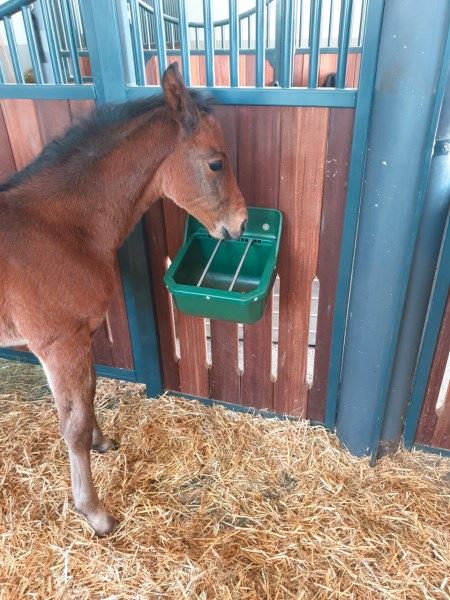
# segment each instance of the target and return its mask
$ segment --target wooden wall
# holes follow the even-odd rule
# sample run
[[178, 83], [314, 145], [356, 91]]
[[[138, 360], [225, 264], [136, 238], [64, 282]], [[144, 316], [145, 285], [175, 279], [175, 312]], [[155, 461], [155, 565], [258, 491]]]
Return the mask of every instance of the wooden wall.
[[[434, 355], [423, 404], [415, 441], [418, 443], [439, 448], [450, 449], [450, 384], [443, 381], [450, 350], [450, 294], [449, 294]], [[441, 387], [447, 385], [444, 402], [440, 409], [436, 409]]]
[[[255, 55], [251, 54], [239, 55], [239, 86], [255, 86]], [[295, 54], [293, 68], [293, 85], [297, 87], [307, 87], [309, 58], [307, 54]], [[195, 86], [206, 86], [205, 56], [190, 56], [191, 84]], [[215, 75], [215, 85], [220, 86], [230, 86], [229, 69], [229, 58], [225, 55], [216, 55], [214, 59]], [[337, 71], [337, 54], [320, 54], [318, 77], [319, 86], [323, 86], [328, 75]], [[361, 53], [349, 53], [347, 62], [346, 87], [358, 87]], [[152, 57], [146, 64], [146, 84], [151, 85], [159, 85], [160, 81], [157, 57]], [[274, 82], [274, 69], [266, 58], [265, 65], [265, 86], [272, 86]], [[181, 72], [182, 70], [181, 57], [171, 56], [167, 58], [169, 63], [177, 62]]]
[[[222, 106], [214, 110], [224, 130], [232, 163], [241, 189], [249, 205], [277, 207], [283, 212], [284, 222], [279, 262], [280, 286], [278, 372], [276, 379], [272, 378], [272, 313], [270, 305], [263, 319], [257, 324], [244, 326], [244, 369], [240, 371], [238, 363], [238, 326], [233, 323], [211, 321], [211, 342], [212, 364], [208, 364], [204, 319], [179, 313], [176, 317], [179, 340], [179, 357], [176, 348], [172, 303], [162, 281], [168, 258], [172, 259], [181, 245], [184, 215], [175, 205], [161, 201], [151, 207], [146, 216], [149, 258], [151, 263], [162, 352], [165, 387], [172, 390], [258, 408], [323, 420], [336, 280], [346, 189], [347, 173], [354, 114], [352, 109]], [[311, 389], [306, 382], [309, 314], [312, 282], [316, 275], [320, 281], [319, 312], [313, 383]]]
[[[162, 279], [169, 259], [173, 258], [181, 244], [185, 214], [172, 203], [159, 201], [145, 215], [148, 248], [163, 361], [164, 384], [167, 389], [310, 418], [321, 422], [324, 416], [331, 330], [342, 222], [345, 202], [348, 161], [352, 135], [354, 111], [349, 109], [230, 106], [217, 106], [215, 112], [224, 129], [230, 156], [242, 191], [249, 205], [278, 207], [284, 214], [284, 227], [279, 263], [280, 291], [278, 359], [277, 378], [272, 376], [272, 310], [270, 305], [262, 321], [254, 325], [244, 326], [243, 341], [243, 371], [238, 366], [238, 324], [211, 321], [211, 365], [208, 361], [204, 319], [174, 313], [170, 298]], [[39, 152], [42, 146], [93, 108], [90, 102], [2, 100], [0, 104], [0, 140], [4, 149], [0, 159], [0, 178], [4, 179], [16, 169], [22, 168]], [[132, 354], [122, 287], [120, 283], [104, 324], [95, 337], [95, 359], [98, 364], [132, 368]], [[306, 379], [311, 284], [316, 275], [320, 281], [319, 312], [313, 384], [309, 386]], [[175, 335], [174, 318], [177, 324], [178, 341]]]
[[[5, 180], [16, 171], [26, 166], [41, 150], [51, 140], [61, 134], [81, 117], [90, 113], [94, 107], [94, 103], [90, 101], [51, 101], [47, 100], [35, 101], [27, 99], [15, 100], [0, 100], [0, 181]], [[119, 274], [117, 270], [118, 284], [104, 323], [94, 338], [94, 357], [97, 364], [133, 369], [133, 360], [124, 297]]]

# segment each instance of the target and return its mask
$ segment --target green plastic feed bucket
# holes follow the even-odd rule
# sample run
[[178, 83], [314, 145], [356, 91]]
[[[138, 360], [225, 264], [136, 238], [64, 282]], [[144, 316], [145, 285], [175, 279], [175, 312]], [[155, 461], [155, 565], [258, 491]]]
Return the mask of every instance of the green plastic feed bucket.
[[249, 207], [247, 229], [239, 240], [218, 240], [210, 236], [206, 228], [190, 215], [187, 219], [183, 244], [164, 277], [165, 284], [173, 296], [176, 307], [181, 311], [192, 315], [245, 323], [254, 323], [262, 318], [274, 282], [282, 225], [282, 213], [275, 209]]

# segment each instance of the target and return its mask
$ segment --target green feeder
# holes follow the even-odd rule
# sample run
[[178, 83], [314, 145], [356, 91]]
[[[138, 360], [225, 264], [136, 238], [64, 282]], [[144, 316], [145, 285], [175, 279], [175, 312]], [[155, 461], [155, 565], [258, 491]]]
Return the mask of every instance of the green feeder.
[[191, 216], [187, 218], [184, 235], [184, 242], [164, 277], [165, 284], [174, 298], [175, 304], [180, 311], [193, 315], [243, 323], [254, 323], [263, 317], [276, 274], [276, 267], [282, 227], [282, 213], [275, 209], [248, 207], [248, 226], [239, 240], [218, 240], [210, 236], [206, 228]]

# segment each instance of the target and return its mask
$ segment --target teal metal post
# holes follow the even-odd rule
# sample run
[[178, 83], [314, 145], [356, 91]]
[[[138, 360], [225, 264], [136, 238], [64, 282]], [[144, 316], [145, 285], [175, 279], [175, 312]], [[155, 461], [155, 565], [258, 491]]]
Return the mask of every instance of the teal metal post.
[[450, 18], [450, 5], [447, 0], [437, 0], [431, 3], [405, 0], [401, 2], [387, 2], [385, 6], [376, 81], [367, 151], [352, 279], [337, 417], [337, 431], [341, 440], [353, 454], [376, 456], [379, 446], [411, 264], [424, 197], [423, 170], [429, 168], [432, 146], [430, 131], [433, 127], [436, 103], [443, 100], [436, 97], [447, 41]]
[[[134, 364], [138, 380], [146, 384], [148, 396], [155, 396], [163, 391], [158, 337], [146, 251], [144, 228], [141, 221], [132, 232], [119, 252], [119, 259], [124, 289], [133, 352]], [[126, 10], [125, 2], [121, 0], [116, 3], [112, 0], [81, 0], [84, 15], [85, 31], [94, 81], [96, 87], [98, 103], [126, 101], [126, 81], [122, 51], [129, 52], [131, 48], [122, 48], [119, 23], [123, 20], [117, 11]]]

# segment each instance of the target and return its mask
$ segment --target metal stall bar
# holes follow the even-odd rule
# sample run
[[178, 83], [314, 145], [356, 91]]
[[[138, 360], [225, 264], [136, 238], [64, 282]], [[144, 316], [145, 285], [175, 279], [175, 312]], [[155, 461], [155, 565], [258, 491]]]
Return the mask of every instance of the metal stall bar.
[[450, 268], [450, 211], [449, 211], [439, 257], [425, 325], [416, 370], [407, 419], [405, 425], [404, 436], [405, 446], [410, 449], [414, 444], [422, 406], [433, 362], [434, 355], [449, 292]]
[[160, 75], [161, 79], [167, 66], [166, 47], [166, 42], [165, 29], [163, 17], [163, 13], [162, 0], [154, 0], [154, 9], [156, 29], [156, 35], [157, 49], [159, 68]]
[[[450, 19], [450, 5], [446, 2], [418, 3], [414, 0], [405, 0], [401, 3], [386, 2], [368, 144], [370, 148], [366, 160], [354, 257], [337, 418], [337, 433], [348, 449], [355, 454], [368, 454], [375, 460], [379, 449], [385, 450], [381, 435], [399, 340], [399, 333], [411, 271], [412, 258], [422, 211], [438, 117], [445, 87], [441, 77], [443, 62], [447, 71], [450, 62], [448, 30]], [[397, 77], [392, 78], [392, 56], [396, 57]], [[399, 147], [408, 149], [407, 153], [398, 152]], [[411, 39], [416, 40], [412, 48], [409, 43]], [[414, 352], [410, 344], [409, 351]]]
[[206, 73], [206, 82], [208, 87], [214, 87], [214, 34], [211, 11], [211, 0], [203, 0], [204, 26], [205, 55]]
[[0, 61], [0, 84], [4, 84], [5, 78], [4, 80], [4, 75], [3, 68], [1, 60]]
[[255, 80], [256, 82], [256, 87], [263, 87], [265, 78], [264, 76], [265, 72], [265, 0], [256, 0], [256, 62], [255, 60], [256, 68]]
[[187, 86], [191, 85], [190, 56], [189, 47], [189, 34], [186, 10], [186, 5], [185, 0], [179, 0], [179, 31], [181, 51], [182, 69], [184, 82]]
[[206, 264], [196, 285], [198, 287], [200, 287], [208, 271], [217, 252], [221, 244], [222, 240], [223, 239], [219, 239], [216, 244], [211, 255]]
[[58, 49], [56, 45], [56, 34], [54, 24], [50, 12], [48, 0], [41, 0], [41, 4], [42, 16], [47, 40], [50, 59], [52, 66], [53, 76], [56, 84], [60, 84], [63, 83], [62, 78], [62, 74]]
[[[158, 336], [150, 278], [150, 266], [147, 259], [144, 228], [142, 220], [135, 228], [119, 251], [119, 261], [123, 284], [133, 354], [134, 368], [138, 381], [146, 384], [148, 396], [155, 396], [163, 391], [162, 375]], [[120, 35], [121, 24], [128, 20], [124, 3], [119, 0], [115, 2], [108, 0], [80, 0], [85, 18], [85, 33], [91, 61], [93, 77], [97, 93], [97, 103], [114, 102], [123, 102], [126, 98], [126, 78], [125, 74], [129, 58], [122, 55], [124, 51], [129, 55], [128, 46], [124, 47]], [[108, 28], [103, 25], [108, 22]], [[134, 371], [129, 371], [130, 377]]]
[[29, 50], [33, 68], [36, 84], [43, 84], [43, 77], [36, 38], [31, 16], [31, 10], [29, 6], [23, 6], [21, 9], [25, 30]]
[[317, 88], [318, 73], [320, 56], [320, 33], [322, 0], [312, 0], [310, 19], [310, 40], [309, 44], [310, 48], [309, 59], [308, 88]]
[[75, 24], [71, 0], [62, 0], [62, 11], [67, 34], [67, 43], [69, 48], [74, 76], [74, 79], [77, 84], [82, 84], [82, 78], [80, 70], [75, 35]]
[[[343, 226], [334, 310], [328, 376], [325, 426], [332, 429], [335, 424], [344, 340], [346, 328], [349, 293], [352, 273], [353, 257], [365, 163], [365, 151], [369, 134], [370, 118], [372, 106], [384, 5], [384, 0], [371, 0], [369, 9], [365, 39], [362, 53], [360, 83], [357, 99], [349, 171], [345, 214]], [[349, 93], [350, 90], [337, 90], [331, 93]]]
[[229, 0], [229, 22], [230, 48], [229, 53], [230, 75], [230, 83], [231, 87], [237, 87], [239, 83], [238, 56], [239, 50], [238, 29], [239, 25], [237, 7], [237, 0]]
[[338, 51], [337, 73], [336, 78], [336, 88], [344, 88], [345, 84], [349, 43], [352, 12], [352, 4], [353, 0], [343, 0], [341, 7], [339, 32]]
[[237, 267], [230, 285], [228, 289], [228, 291], [232, 291], [234, 286], [241, 271], [243, 264], [248, 253], [253, 240], [249, 239], [246, 246], [243, 254], [241, 258]]
[[282, 40], [281, 56], [280, 75], [280, 83], [281, 87], [288, 88], [291, 86], [292, 80], [293, 44], [293, 38], [294, 28], [293, 24], [294, 4], [294, 0], [285, 0], [282, 4], [281, 20]]
[[19, 57], [18, 53], [16, 40], [10, 16], [5, 16], [3, 20], [5, 28], [6, 36], [10, 53], [13, 68], [15, 76], [16, 82], [20, 84], [24, 83], [23, 75]]
[[131, 22], [130, 24], [133, 48], [135, 60], [136, 78], [136, 85], [146, 85], [145, 67], [145, 63], [143, 49], [143, 45], [141, 25], [139, 6], [139, 0], [130, 0]]

